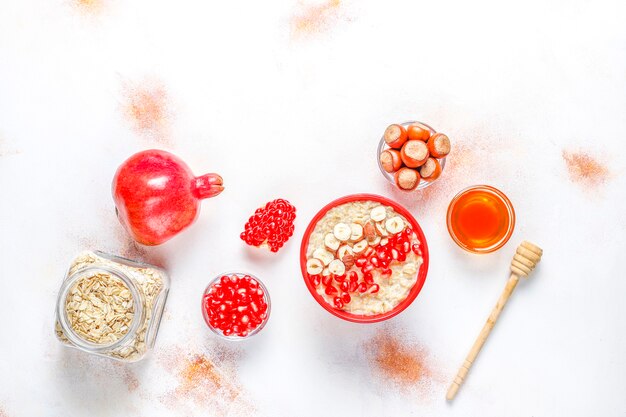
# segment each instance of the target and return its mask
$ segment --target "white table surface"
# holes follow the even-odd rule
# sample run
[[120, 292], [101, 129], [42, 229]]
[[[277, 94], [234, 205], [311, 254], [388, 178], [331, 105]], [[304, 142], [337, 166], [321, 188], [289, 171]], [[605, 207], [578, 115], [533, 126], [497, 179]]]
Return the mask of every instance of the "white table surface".
[[[461, 1], [405, 2], [338, 0], [315, 7], [312, 2], [96, 0], [80, 7], [73, 0], [1, 1], [0, 8], [0, 416], [317, 416], [321, 415], [538, 416], [626, 416], [626, 280], [621, 266], [625, 257], [626, 30], [623, 1], [550, 1]], [[316, 211], [332, 199], [360, 191], [389, 196], [408, 207], [424, 229], [431, 252], [429, 276], [421, 294], [404, 313], [384, 324], [356, 325], [336, 319], [317, 305], [304, 286], [298, 263], [299, 244], [306, 225]], [[53, 313], [56, 293], [70, 258], [86, 247], [165, 263], [173, 284], [153, 357], [127, 367], [62, 347], [53, 336]], [[201, 216], [193, 227], [160, 248], [134, 249], [115, 218], [109, 185], [116, 167], [133, 152], [152, 147], [171, 149], [199, 173], [214, 171], [224, 175], [226, 192], [203, 203]], [[383, 180], [374, 161], [376, 143], [387, 124], [414, 119], [425, 121], [452, 138], [454, 149], [441, 181], [423, 194], [401, 195]], [[199, 311], [200, 294], [211, 276], [235, 268], [257, 273], [268, 285], [274, 306], [268, 326], [257, 336], [243, 343], [221, 343], [206, 328]], [[454, 193], [477, 182], [494, 185], [509, 194], [517, 213], [517, 226], [510, 242], [495, 254], [476, 256], [457, 248], [446, 231], [445, 210]], [[453, 405], [443, 400], [448, 385], [504, 285], [513, 250], [525, 238], [545, 249], [543, 261], [530, 280], [520, 284]], [[289, 199], [299, 209], [295, 235], [277, 255], [257, 255], [240, 242], [238, 234], [255, 207], [278, 196]], [[415, 386], [398, 384], [381, 374], [367, 347], [379, 335], [389, 335], [423, 356], [430, 373]], [[127, 117], [128, 93], [147, 87], [163, 92], [163, 118], [146, 130]], [[587, 152], [608, 170], [598, 182], [570, 178], [562, 152]], [[203, 379], [187, 387], [181, 375], [189, 361], [199, 357], [214, 365], [224, 380], [220, 388]]]

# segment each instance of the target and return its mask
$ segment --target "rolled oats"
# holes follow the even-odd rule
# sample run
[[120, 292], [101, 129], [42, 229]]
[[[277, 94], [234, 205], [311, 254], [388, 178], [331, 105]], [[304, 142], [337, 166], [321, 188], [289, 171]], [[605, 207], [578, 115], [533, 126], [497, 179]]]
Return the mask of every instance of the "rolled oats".
[[73, 261], [67, 273], [59, 295], [57, 309], [56, 336], [65, 344], [88, 352], [110, 357], [124, 361], [135, 361], [141, 359], [153, 347], [163, 309], [169, 288], [169, 280], [164, 270], [153, 266], [98, 252], [89, 251], [81, 254]]

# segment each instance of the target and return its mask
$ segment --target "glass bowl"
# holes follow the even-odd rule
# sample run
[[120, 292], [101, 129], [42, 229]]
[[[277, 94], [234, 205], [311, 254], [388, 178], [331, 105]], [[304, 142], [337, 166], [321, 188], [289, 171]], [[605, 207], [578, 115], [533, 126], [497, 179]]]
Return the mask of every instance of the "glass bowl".
[[[426, 239], [421, 228], [416, 220], [406, 209], [390, 199], [378, 195], [368, 194], [354, 194], [337, 199], [324, 206], [313, 218], [306, 229], [301, 243], [300, 258], [301, 270], [305, 284], [313, 297], [324, 309], [333, 315], [347, 321], [358, 323], [377, 323], [392, 318], [407, 308], [416, 298], [424, 285], [428, 270], [429, 262], [429, 254]], [[420, 242], [423, 261], [417, 274], [417, 279], [406, 298], [390, 311], [384, 313], [372, 315], [363, 315], [355, 314], [338, 309], [331, 305], [319, 294], [309, 279], [306, 267], [307, 259], [306, 255], [310, 236], [318, 222], [329, 210], [343, 204], [357, 201], [374, 201], [391, 207], [408, 221]]]
[[[515, 212], [512, 203], [504, 193], [494, 187], [486, 185], [475, 185], [462, 190], [453, 198], [448, 207], [446, 221], [448, 230], [450, 235], [457, 245], [468, 252], [479, 254], [494, 252], [506, 244], [510, 238], [514, 230], [515, 224]], [[483, 194], [473, 198], [491, 198], [499, 203], [502, 207], [498, 207], [503, 213], [502, 225], [501, 229], [505, 229], [502, 237], [496, 241], [484, 246], [478, 246], [466, 241], [455, 232], [454, 222], [455, 212], [458, 204], [462, 198], [473, 192]]]
[[[259, 278], [252, 274], [240, 272], [226, 272], [218, 275], [213, 279], [209, 283], [205, 289], [202, 296], [201, 305], [202, 315], [206, 324], [215, 334], [224, 339], [234, 341], [247, 339], [260, 332], [265, 326], [269, 319], [271, 310], [271, 302], [267, 288]], [[264, 294], [264, 300], [267, 305], [266, 317], [263, 320], [258, 326], [249, 332], [247, 336], [240, 336], [235, 334], [229, 335], [224, 335], [221, 329], [216, 328], [211, 325], [205, 305], [205, 295], [208, 294], [213, 286], [220, 281], [223, 276], [231, 276], [235, 275], [241, 278], [248, 276], [255, 280], [258, 284], [259, 288], [263, 290]]]
[[[390, 148], [385, 141], [383, 135], [380, 140], [377, 149], [376, 159], [381, 173], [396, 189], [408, 193], [423, 189], [436, 182], [443, 174], [447, 157], [437, 159], [440, 163], [442, 172], [436, 180], [432, 181], [421, 179], [417, 187], [412, 190], [405, 190], [398, 187], [395, 181], [394, 174], [388, 172], [383, 169], [380, 159], [380, 156], [382, 152]], [[408, 121], [409, 122], [398, 123], [405, 128], [412, 124], [416, 124], [430, 131], [431, 136], [437, 132], [430, 126], [424, 123], [416, 121]]]

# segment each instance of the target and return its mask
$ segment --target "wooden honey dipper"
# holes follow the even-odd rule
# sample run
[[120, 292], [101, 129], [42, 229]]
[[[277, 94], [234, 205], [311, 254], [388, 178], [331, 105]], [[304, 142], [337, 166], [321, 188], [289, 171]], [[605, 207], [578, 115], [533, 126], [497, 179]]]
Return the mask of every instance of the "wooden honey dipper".
[[473, 345], [464, 362], [461, 366], [454, 380], [447, 391], [446, 399], [450, 401], [453, 400], [481, 349], [494, 326], [500, 314], [517, 285], [519, 281], [520, 277], [527, 277], [540, 261], [544, 250], [529, 242], [523, 241], [518, 247], [511, 263], [511, 275], [497, 303], [492, 310], [490, 315]]

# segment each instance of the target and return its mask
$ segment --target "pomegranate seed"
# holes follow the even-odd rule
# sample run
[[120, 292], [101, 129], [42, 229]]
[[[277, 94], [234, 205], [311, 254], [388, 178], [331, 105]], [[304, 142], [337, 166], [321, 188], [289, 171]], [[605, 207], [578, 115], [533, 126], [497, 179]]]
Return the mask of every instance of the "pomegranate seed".
[[330, 274], [322, 277], [322, 284], [326, 286], [330, 285], [332, 281], [332, 277]]
[[334, 277], [335, 281], [340, 282], [341, 282], [345, 281], [346, 277], [346, 275], [344, 274], [342, 275], [337, 276], [335, 275]]
[[371, 264], [367, 264], [369, 265], [365, 265], [362, 269], [362, 271], [364, 274], [373, 270], [374, 268], [375, 267]]
[[421, 256], [422, 254], [422, 252], [420, 248], [419, 244], [416, 243], [412, 245], [412, 251], [417, 255]]
[[344, 281], [340, 283], [340, 287], [341, 291], [345, 292], [349, 290], [349, 283], [348, 281]]
[[368, 284], [373, 284], [374, 282], [373, 278], [373, 274], [370, 272], [368, 272], [363, 275], [363, 277], [364, 281]]
[[400, 262], [404, 262], [406, 259], [406, 254], [399, 252], [398, 257], [397, 261], [398, 260]]
[[343, 292], [345, 293], [342, 293], [341, 298], [344, 303], [345, 304], [346, 304], [350, 303], [351, 299], [351, 297], [347, 292]]
[[272, 252], [277, 252], [289, 238], [293, 235], [295, 215], [296, 209], [288, 201], [281, 199], [268, 202], [263, 208], [257, 209], [252, 217], [251, 216], [245, 226], [245, 231], [239, 236], [248, 244], [254, 246], [259, 246], [263, 243], [267, 243]]
[[310, 275], [310, 278], [312, 283], [316, 288], [321, 282], [321, 277], [318, 273], [317, 275]]
[[382, 271], [382, 275], [389, 276], [392, 274], [392, 270], [388, 268], [387, 268], [383, 270]]
[[359, 284], [356, 282], [351, 281], [349, 285], [349, 292], [353, 292], [357, 291]]
[[360, 268], [361, 267], [362, 267], [367, 263], [367, 259], [365, 258], [359, 258], [355, 261], [355, 265]]
[[388, 268], [390, 262], [387, 260], [382, 260], [380, 263], [380, 267], [384, 269]]
[[325, 293], [328, 295], [332, 295], [337, 293], [339, 291], [332, 285], [327, 285], [325, 289]]
[[367, 292], [368, 286], [365, 282], [361, 282], [358, 287], [358, 291], [361, 293]]
[[402, 252], [406, 253], [405, 254], [411, 251], [410, 243], [408, 241], [404, 241], [402, 245]]
[[378, 284], [372, 284], [369, 288], [369, 292], [372, 293], [376, 293], [378, 292], [380, 287], [379, 286]]
[[344, 307], [344, 304], [341, 298], [342, 297], [335, 297], [333, 301], [336, 308], [340, 309]]
[[399, 253], [397, 249], [393, 248], [395, 249], [391, 249], [391, 258], [395, 260], [399, 259], [398, 258]]
[[379, 259], [376, 257], [372, 257], [371, 259], [370, 257], [370, 262], [373, 267], [378, 267], [379, 265]]
[[[208, 318], [207, 322], [213, 328], [227, 336], [236, 335], [240, 337], [248, 336], [248, 330], [258, 327], [267, 316], [264, 312], [268, 311], [265, 296], [265, 292], [258, 286], [258, 282], [253, 278], [247, 275], [242, 277], [233, 274], [229, 276], [221, 276], [219, 282], [212, 285], [205, 294], [203, 304]], [[256, 314], [260, 311], [264, 317], [260, 321]], [[315, 280], [315, 276], [311, 276], [310, 280]]]
[[410, 238], [413, 233], [413, 231], [410, 227], [406, 227], [403, 232], [405, 236]]
[[355, 271], [351, 271], [349, 275], [349, 278], [350, 282], [357, 282], [358, 280], [358, 275]]

